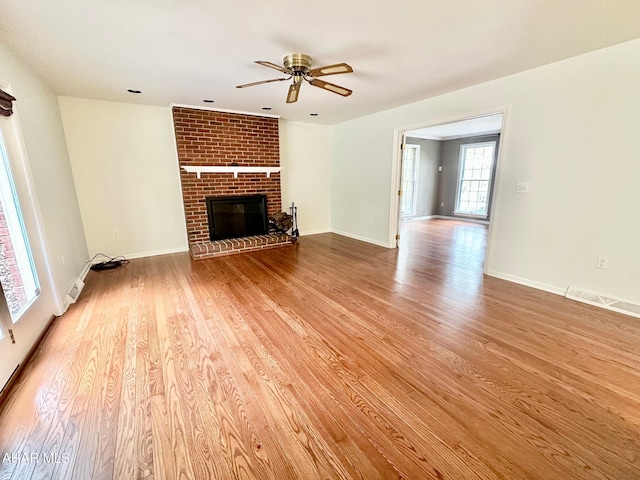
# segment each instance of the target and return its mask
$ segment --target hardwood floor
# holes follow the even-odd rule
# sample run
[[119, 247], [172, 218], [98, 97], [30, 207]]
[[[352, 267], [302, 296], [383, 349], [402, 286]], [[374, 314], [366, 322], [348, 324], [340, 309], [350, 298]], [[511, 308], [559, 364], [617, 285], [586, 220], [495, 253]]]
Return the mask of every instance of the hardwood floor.
[[134, 260], [122, 269], [89, 274], [80, 301], [56, 322], [8, 395], [0, 414], [0, 479], [400, 479], [639, 479], [640, 475], [640, 326], [639, 320], [482, 275], [486, 230], [482, 225], [438, 220], [404, 224], [400, 250], [389, 250], [331, 234], [303, 237], [294, 247], [200, 261], [181, 254]]

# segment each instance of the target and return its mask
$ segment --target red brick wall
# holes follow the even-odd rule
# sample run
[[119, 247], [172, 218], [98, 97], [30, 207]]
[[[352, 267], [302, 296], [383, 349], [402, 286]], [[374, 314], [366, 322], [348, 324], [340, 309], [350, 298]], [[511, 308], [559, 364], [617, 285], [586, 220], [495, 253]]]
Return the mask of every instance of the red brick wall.
[[[178, 156], [180, 166], [231, 166], [233, 162], [240, 166], [258, 166], [279, 167], [279, 136], [278, 119], [181, 107], [173, 107], [174, 126]], [[257, 194], [266, 194], [268, 214], [271, 215], [282, 210], [281, 197], [280, 173], [272, 173], [270, 179], [264, 174], [239, 174], [235, 180], [232, 173], [203, 173], [199, 180], [194, 173], [188, 173], [181, 169], [181, 178], [189, 244], [209, 241], [208, 223], [205, 197], [212, 196]]]
[[1, 202], [0, 204], [0, 279], [9, 309], [13, 314], [16, 311], [23, 305], [27, 298], [24, 288], [16, 256], [14, 251], [5, 216]]

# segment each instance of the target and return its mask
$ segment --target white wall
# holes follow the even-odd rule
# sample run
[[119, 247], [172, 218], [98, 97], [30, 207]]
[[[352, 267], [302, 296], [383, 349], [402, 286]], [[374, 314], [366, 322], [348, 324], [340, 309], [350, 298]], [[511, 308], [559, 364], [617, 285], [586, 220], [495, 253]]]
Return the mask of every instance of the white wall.
[[393, 142], [393, 128], [384, 113], [364, 117], [332, 127], [333, 143], [331, 174], [331, 211], [332, 231], [381, 245], [388, 245], [390, 179]]
[[178, 163], [170, 108], [101, 101], [68, 97], [58, 97], [89, 251], [92, 256], [100, 252], [109, 256], [123, 255], [130, 258], [188, 250]]
[[[637, 89], [640, 79], [640, 39], [532, 70], [334, 126], [334, 153], [332, 165], [332, 221], [334, 229], [381, 244], [388, 244], [394, 128], [430, 122], [505, 105], [509, 108], [503, 133], [487, 264], [488, 273], [560, 293], [570, 284], [637, 302], [640, 298], [640, 225], [636, 208], [640, 203], [640, 169], [638, 155], [640, 96]], [[531, 181], [530, 194], [515, 194], [515, 186], [518, 181]], [[609, 270], [596, 270], [595, 265], [597, 255], [609, 256]]]
[[330, 188], [331, 144], [330, 127], [296, 122], [280, 121], [280, 161], [283, 168], [281, 176], [283, 210], [288, 212], [292, 201], [298, 208], [298, 225], [301, 235], [325, 232], [329, 231], [331, 227], [330, 218]]
[[[157, 107], [66, 97], [58, 97], [88, 245], [90, 254], [124, 255], [130, 258], [185, 250], [188, 248], [178, 165], [170, 107]], [[330, 230], [330, 166], [331, 146], [330, 127], [301, 123], [280, 121], [280, 148], [283, 209], [287, 211], [292, 201], [298, 206], [298, 226], [302, 235]]]
[[33, 214], [35, 218], [40, 218], [42, 228], [39, 234], [32, 230], [28, 231], [32, 249], [36, 258], [41, 288], [41, 293], [33, 309], [29, 310], [27, 316], [16, 324], [14, 329], [22, 359], [33, 345], [47, 324], [51, 316], [62, 314], [64, 307], [64, 294], [73, 281], [82, 271], [88, 256], [78, 204], [56, 97], [43, 82], [4, 45], [0, 42], [0, 82], [11, 87], [13, 95], [17, 98], [15, 108], [24, 146], [27, 170], [12, 172], [20, 187], [29, 176], [32, 181], [35, 209], [31, 207], [23, 190], [21, 202], [25, 217]]

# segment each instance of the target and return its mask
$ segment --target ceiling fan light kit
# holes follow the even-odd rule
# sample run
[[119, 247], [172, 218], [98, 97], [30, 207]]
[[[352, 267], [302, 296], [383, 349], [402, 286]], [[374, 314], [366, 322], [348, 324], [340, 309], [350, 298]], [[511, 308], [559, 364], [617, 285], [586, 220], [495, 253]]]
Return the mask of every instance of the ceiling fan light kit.
[[317, 68], [311, 69], [312, 59], [309, 55], [297, 53], [287, 54], [283, 59], [283, 67], [267, 61], [255, 61], [255, 63], [271, 68], [275, 69], [289, 76], [286, 77], [267, 80], [238, 85], [236, 88], [244, 88], [267, 83], [282, 81], [293, 80], [287, 95], [286, 103], [293, 103], [297, 101], [299, 93], [303, 80], [307, 82], [311, 85], [337, 94], [346, 97], [352, 94], [352, 90], [315, 78], [317, 77], [347, 73], [352, 73], [353, 69], [347, 63], [340, 63]]

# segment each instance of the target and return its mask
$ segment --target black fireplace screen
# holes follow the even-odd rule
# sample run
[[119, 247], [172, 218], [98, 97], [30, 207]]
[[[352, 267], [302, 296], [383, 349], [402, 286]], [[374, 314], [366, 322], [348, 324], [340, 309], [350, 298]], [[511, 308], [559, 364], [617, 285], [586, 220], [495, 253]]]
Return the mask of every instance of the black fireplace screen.
[[266, 195], [249, 195], [247, 196], [219, 196], [206, 198], [210, 238], [212, 241], [217, 240], [242, 237], [246, 236], [266, 234], [268, 229], [267, 214], [267, 204]]

